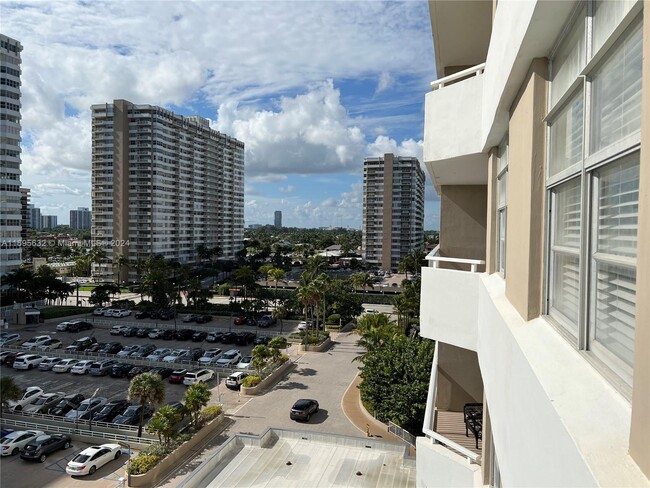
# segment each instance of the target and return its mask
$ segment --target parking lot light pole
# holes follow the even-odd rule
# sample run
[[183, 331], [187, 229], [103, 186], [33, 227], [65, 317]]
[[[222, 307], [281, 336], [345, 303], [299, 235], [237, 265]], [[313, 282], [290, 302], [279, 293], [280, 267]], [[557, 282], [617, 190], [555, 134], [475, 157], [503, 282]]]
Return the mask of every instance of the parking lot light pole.
[[92, 407], [92, 401], [100, 390], [99, 386], [94, 392], [90, 399], [90, 403], [89, 407], [90, 407], [89, 427], [90, 432], [92, 432], [92, 423], [93, 411], [91, 407]]

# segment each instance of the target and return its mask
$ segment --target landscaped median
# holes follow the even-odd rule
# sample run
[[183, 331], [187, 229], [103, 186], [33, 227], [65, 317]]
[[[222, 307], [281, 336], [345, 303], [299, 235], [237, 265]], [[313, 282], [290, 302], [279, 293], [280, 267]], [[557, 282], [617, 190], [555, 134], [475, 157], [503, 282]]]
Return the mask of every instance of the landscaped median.
[[245, 386], [247, 377], [244, 383], [241, 387], [240, 392], [243, 395], [250, 395], [250, 396], [262, 394], [265, 390], [277, 382], [281, 378], [291, 369], [296, 366], [291, 360], [287, 360], [279, 366], [263, 379], [253, 386]]

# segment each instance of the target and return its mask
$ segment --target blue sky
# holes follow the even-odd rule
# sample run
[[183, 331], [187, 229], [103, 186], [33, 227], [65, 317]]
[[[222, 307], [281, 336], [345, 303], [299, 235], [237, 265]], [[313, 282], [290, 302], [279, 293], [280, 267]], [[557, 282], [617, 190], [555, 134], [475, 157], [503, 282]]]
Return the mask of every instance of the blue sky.
[[[361, 227], [363, 158], [389, 153], [422, 158], [423, 104], [430, 82], [436, 76], [427, 2], [414, 0], [405, 2], [351, 1], [345, 2], [319, 1], [77, 2], [0, 2], [3, 33], [19, 40], [22, 44], [23, 185], [32, 189], [32, 202], [46, 214], [58, 214], [60, 223], [68, 223], [69, 209], [90, 205], [90, 105], [124, 98], [135, 103], [160, 105], [185, 115], [197, 114], [210, 119], [212, 127], [242, 140], [246, 145], [245, 225], [272, 223], [274, 210], [282, 210], [284, 225], [304, 227], [329, 226]], [[425, 229], [438, 229], [439, 202], [428, 178], [425, 213]]]

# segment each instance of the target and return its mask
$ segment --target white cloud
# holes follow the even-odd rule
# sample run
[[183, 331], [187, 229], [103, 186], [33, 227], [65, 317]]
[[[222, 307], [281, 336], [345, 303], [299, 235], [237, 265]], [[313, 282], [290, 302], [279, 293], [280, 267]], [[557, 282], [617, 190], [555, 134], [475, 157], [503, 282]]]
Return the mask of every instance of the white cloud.
[[288, 185], [287, 187], [280, 187], [279, 190], [282, 193], [291, 193], [295, 191], [296, 187], [292, 185]]
[[81, 195], [82, 191], [78, 189], [69, 187], [69, 186], [62, 184], [50, 184], [46, 183], [44, 184], [37, 184], [32, 188], [31, 193], [33, 196], [41, 198], [45, 196], [49, 196], [55, 194], [60, 194]]
[[390, 88], [394, 85], [395, 81], [391, 74], [388, 72], [382, 72], [379, 77], [378, 84], [376, 90], [376, 94], [383, 92]]
[[423, 140], [417, 141], [410, 139], [405, 140], [398, 144], [395, 140], [383, 135], [379, 135], [375, 140], [375, 141], [367, 146], [367, 152], [368, 156], [373, 157], [381, 156], [386, 153], [392, 153], [398, 156], [409, 156], [416, 157], [421, 163], [423, 160]]

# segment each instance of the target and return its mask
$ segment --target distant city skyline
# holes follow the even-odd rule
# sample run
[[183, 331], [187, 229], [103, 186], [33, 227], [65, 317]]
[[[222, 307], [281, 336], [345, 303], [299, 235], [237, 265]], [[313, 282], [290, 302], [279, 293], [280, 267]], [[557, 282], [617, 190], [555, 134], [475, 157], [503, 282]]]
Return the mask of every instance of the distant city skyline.
[[[422, 162], [423, 106], [435, 69], [427, 2], [246, 2], [160, 3], [152, 10], [148, 2], [49, 3], [29, 2], [0, 4], [4, 33], [23, 43], [22, 112], [22, 185], [31, 189], [31, 202], [45, 213], [57, 215], [61, 223], [69, 222], [69, 210], [90, 205], [91, 161], [90, 105], [120, 98], [143, 104], [160, 105], [182, 115], [198, 115], [209, 119], [211, 127], [245, 142], [245, 224], [273, 222], [275, 209], [282, 211], [284, 227], [362, 227], [362, 160], [389, 152], [399, 156], [415, 156]], [[438, 228], [439, 203], [432, 186], [427, 185], [425, 229]]]

